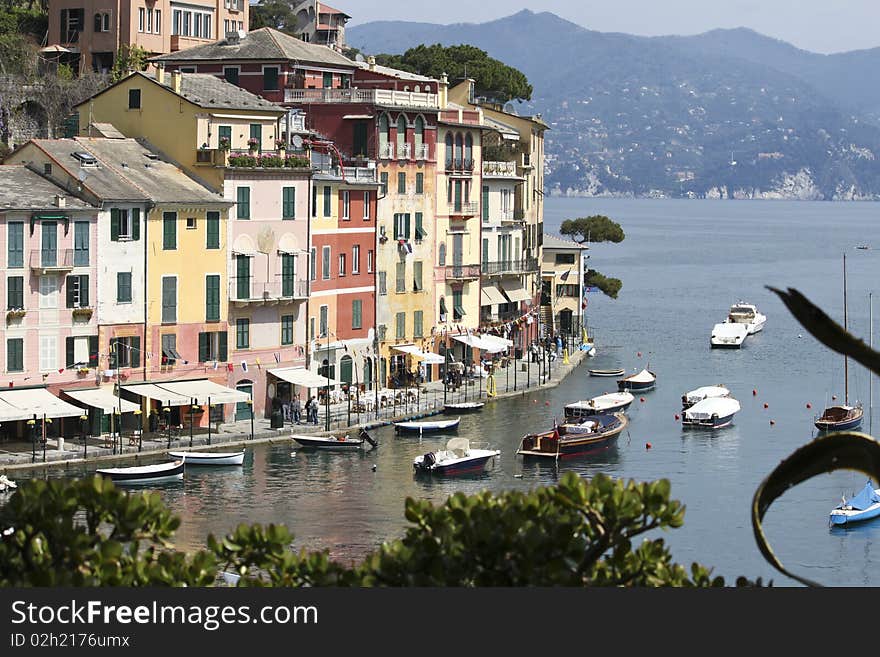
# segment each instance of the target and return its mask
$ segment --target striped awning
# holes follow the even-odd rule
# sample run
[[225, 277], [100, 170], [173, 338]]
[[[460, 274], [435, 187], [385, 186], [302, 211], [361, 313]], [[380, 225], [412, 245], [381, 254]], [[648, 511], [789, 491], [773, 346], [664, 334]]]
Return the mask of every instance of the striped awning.
[[481, 288], [481, 306], [499, 304], [506, 304], [507, 301], [499, 289], [494, 285], [491, 285]]

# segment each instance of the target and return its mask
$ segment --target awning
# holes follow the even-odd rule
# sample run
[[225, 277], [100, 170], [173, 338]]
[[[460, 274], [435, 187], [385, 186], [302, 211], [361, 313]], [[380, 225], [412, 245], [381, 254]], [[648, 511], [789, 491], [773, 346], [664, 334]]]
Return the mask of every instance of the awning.
[[156, 384], [158, 388], [169, 391], [178, 395], [185, 396], [189, 399], [195, 399], [197, 404], [207, 404], [209, 399], [212, 404], [223, 404], [245, 402], [250, 399], [250, 395], [245, 393], [216, 383], [205, 379], [197, 380], [165, 382]]
[[481, 305], [483, 306], [497, 304], [506, 304], [507, 301], [498, 288], [493, 285], [482, 287], [481, 292]]
[[502, 288], [508, 299], [512, 302], [519, 302], [531, 299], [531, 297], [521, 285], [512, 281], [508, 282], [502, 281]]
[[64, 394], [75, 400], [88, 406], [102, 410], [105, 413], [111, 413], [120, 408], [123, 413], [133, 412], [140, 409], [138, 405], [125, 399], [118, 398], [113, 392], [111, 388], [97, 388], [94, 389], [63, 390]]
[[496, 345], [492, 348], [488, 349], [488, 351], [493, 352], [503, 351], [509, 348], [513, 347], [513, 341], [502, 337], [489, 334], [483, 334], [479, 337], [482, 341]]
[[166, 406], [183, 406], [191, 404], [191, 397], [182, 395], [163, 388], [156, 384], [144, 383], [142, 384], [123, 385], [121, 389], [149, 399], [155, 400]]
[[44, 388], [33, 388], [29, 389], [13, 389], [0, 391], [0, 401], [5, 402], [0, 407], [0, 422], [30, 419], [35, 415], [39, 418], [77, 417], [83, 415], [83, 409], [64, 401], [52, 394]]
[[319, 388], [329, 386], [341, 385], [341, 382], [334, 379], [321, 376], [311, 371], [301, 367], [293, 367], [289, 368], [280, 368], [267, 371], [276, 377], [280, 379], [296, 385], [308, 388]]
[[492, 343], [483, 340], [479, 337], [475, 335], [453, 335], [452, 338], [469, 346], [476, 349], [487, 351], [497, 348], [496, 343]]
[[445, 363], [445, 358], [435, 353], [422, 351], [413, 345], [396, 345], [391, 348], [411, 355], [430, 364], [434, 363], [439, 364]]

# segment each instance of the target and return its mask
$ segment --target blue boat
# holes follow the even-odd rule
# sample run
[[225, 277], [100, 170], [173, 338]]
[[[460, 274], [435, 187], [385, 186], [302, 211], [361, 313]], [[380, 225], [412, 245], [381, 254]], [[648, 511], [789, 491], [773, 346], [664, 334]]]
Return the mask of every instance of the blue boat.
[[817, 418], [814, 423], [817, 428], [822, 431], [844, 431], [858, 428], [861, 424], [864, 413], [860, 403], [855, 406], [842, 405], [827, 407], [824, 411], [821, 417]]
[[849, 501], [844, 497], [841, 504], [830, 512], [830, 521], [832, 525], [844, 525], [871, 519], [880, 515], [880, 490], [874, 490], [872, 480], [868, 480], [864, 488]]

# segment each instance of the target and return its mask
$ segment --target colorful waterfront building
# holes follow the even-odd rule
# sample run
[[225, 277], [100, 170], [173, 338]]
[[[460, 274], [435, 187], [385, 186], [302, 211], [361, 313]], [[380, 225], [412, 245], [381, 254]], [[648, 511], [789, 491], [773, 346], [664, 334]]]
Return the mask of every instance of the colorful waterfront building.
[[169, 53], [216, 40], [229, 33], [242, 34], [247, 32], [249, 24], [249, 4], [247, 0], [188, 0], [181, 2], [174, 0], [48, 0], [48, 45], [60, 48], [57, 55], [58, 61], [70, 65], [77, 72], [95, 71], [101, 73], [110, 72], [120, 48], [141, 47], [149, 54]]
[[583, 318], [586, 307], [586, 298], [584, 281], [589, 247], [551, 234], [545, 234], [543, 246], [541, 312], [549, 318], [546, 325], [548, 333], [579, 337], [583, 334], [581, 328], [586, 328]]

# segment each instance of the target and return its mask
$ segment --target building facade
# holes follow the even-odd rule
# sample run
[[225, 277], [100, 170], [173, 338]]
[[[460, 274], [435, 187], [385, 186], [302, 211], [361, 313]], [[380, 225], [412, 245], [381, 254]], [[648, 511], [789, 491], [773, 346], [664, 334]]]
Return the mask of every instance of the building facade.
[[586, 307], [586, 299], [584, 285], [588, 247], [553, 235], [545, 235], [543, 247], [541, 315], [548, 334], [560, 334], [566, 336], [581, 336], [581, 328], [585, 328], [584, 314]]

